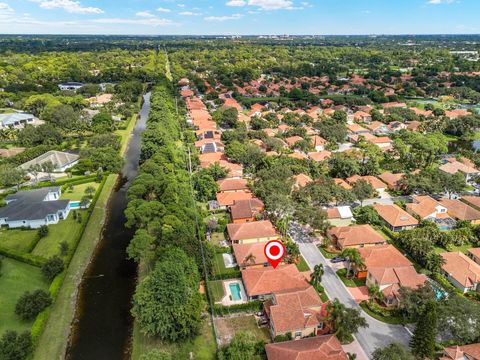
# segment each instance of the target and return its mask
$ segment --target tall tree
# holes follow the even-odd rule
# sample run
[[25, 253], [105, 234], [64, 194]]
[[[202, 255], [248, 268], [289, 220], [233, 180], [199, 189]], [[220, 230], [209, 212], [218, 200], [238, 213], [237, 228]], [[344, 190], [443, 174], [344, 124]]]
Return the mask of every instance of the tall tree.
[[397, 343], [393, 343], [383, 348], [378, 348], [373, 352], [372, 356], [372, 360], [415, 360], [415, 357], [411, 353], [407, 347]]
[[435, 354], [435, 341], [437, 333], [437, 306], [434, 301], [430, 301], [426, 306], [417, 323], [411, 342], [411, 346], [413, 354], [422, 359], [427, 358], [432, 358]]
[[351, 308], [348, 308], [344, 305], [337, 299], [333, 299], [335, 300], [329, 304], [327, 309], [328, 313], [329, 320], [331, 321], [335, 334], [340, 341], [348, 341], [353, 334], [357, 332], [359, 328], [368, 327], [368, 324], [364, 318], [359, 314], [361, 314], [359, 310]]

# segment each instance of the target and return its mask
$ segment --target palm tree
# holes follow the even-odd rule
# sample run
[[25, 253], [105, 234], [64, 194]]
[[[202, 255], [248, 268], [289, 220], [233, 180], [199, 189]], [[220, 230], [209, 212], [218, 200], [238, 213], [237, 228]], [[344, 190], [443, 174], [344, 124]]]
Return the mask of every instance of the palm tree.
[[287, 216], [289, 215], [282, 217], [277, 223], [277, 227], [280, 232], [282, 235], [282, 236], [286, 237], [289, 227], [291, 219], [291, 216]]
[[363, 260], [358, 250], [359, 249], [351, 248], [348, 248], [344, 249], [341, 255], [346, 258], [348, 259], [348, 268], [347, 277], [350, 275], [354, 266], [359, 269], [364, 267], [365, 265]]
[[317, 264], [319, 265], [315, 265], [314, 268], [313, 272], [311, 274], [310, 282], [313, 286], [318, 285], [321, 283], [322, 277], [324, 273], [324, 268], [323, 264]]
[[368, 287], [368, 292], [370, 299], [370, 301], [376, 300], [381, 301], [383, 300], [383, 294], [378, 285], [373, 285]]
[[251, 264], [251, 265], [255, 264], [256, 258], [251, 252], [250, 254], [245, 257], [244, 262], [246, 264]]

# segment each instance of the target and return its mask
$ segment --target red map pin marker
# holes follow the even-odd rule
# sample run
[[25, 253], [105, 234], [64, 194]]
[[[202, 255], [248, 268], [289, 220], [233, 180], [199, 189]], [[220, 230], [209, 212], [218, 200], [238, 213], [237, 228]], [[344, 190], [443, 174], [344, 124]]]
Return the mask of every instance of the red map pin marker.
[[269, 262], [272, 266], [275, 269], [281, 261], [285, 255], [286, 251], [285, 247], [281, 241], [277, 240], [271, 240], [265, 245], [264, 249], [264, 253]]

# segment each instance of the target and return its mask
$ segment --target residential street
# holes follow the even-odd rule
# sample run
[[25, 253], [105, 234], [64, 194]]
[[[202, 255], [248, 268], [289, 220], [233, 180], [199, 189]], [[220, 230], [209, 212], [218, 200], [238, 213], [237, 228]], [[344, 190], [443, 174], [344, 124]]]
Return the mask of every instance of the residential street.
[[376, 348], [386, 346], [393, 342], [396, 342], [408, 345], [411, 336], [404, 326], [386, 324], [375, 319], [366, 314], [355, 301], [340, 279], [336, 275], [330, 264], [321, 253], [305, 231], [298, 225], [294, 223], [291, 226], [289, 233], [298, 244], [302, 255], [309, 265], [312, 270], [315, 265], [322, 263], [324, 266], [325, 272], [322, 278], [322, 283], [328, 295], [331, 299], [338, 298], [344, 305], [361, 310], [369, 325], [369, 328], [363, 328], [355, 335], [359, 343], [368, 357], [371, 357], [371, 355]]

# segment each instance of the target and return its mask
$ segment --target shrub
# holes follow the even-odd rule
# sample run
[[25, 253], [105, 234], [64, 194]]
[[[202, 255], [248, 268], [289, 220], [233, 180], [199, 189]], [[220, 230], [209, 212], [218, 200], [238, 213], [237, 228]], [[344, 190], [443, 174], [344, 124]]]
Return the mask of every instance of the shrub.
[[30, 353], [32, 349], [32, 341], [30, 333], [26, 332], [19, 334], [15, 331], [9, 330], [5, 332], [0, 340], [0, 359], [5, 360], [22, 360], [26, 358]]
[[49, 229], [47, 225], [43, 225], [38, 229], [37, 234], [37, 235], [39, 239], [43, 238], [47, 236], [49, 232]]
[[274, 342], [276, 343], [279, 342], [284, 342], [292, 340], [292, 334], [290, 333], [288, 333], [284, 335], [278, 335], [274, 338]]
[[67, 255], [67, 254], [69, 250], [69, 245], [67, 241], [62, 241], [59, 245], [60, 250], [60, 254], [63, 256]]
[[52, 301], [49, 295], [46, 291], [40, 289], [31, 293], [27, 291], [17, 301], [15, 309], [15, 313], [20, 316], [24, 320], [30, 320], [34, 318], [42, 311], [51, 304]]
[[62, 259], [58, 256], [57, 255], [50, 257], [47, 261], [42, 267], [42, 272], [47, 279], [51, 281], [55, 278], [55, 276], [62, 272], [64, 268], [64, 263]]
[[214, 309], [215, 315], [220, 316], [226, 315], [231, 313], [246, 312], [257, 312], [261, 310], [263, 305], [263, 301], [251, 301], [246, 303], [228, 306], [218, 305], [219, 304], [214, 305]]

